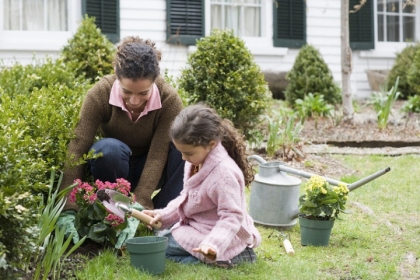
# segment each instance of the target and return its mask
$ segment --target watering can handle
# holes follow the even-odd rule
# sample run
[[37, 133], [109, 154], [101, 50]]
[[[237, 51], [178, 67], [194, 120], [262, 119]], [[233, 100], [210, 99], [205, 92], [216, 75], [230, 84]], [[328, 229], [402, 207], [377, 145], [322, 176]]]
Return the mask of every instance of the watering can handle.
[[250, 155], [252, 156], [248, 156], [247, 159], [249, 160], [254, 159], [260, 163], [260, 164], [265, 163], [267, 162], [260, 156], [258, 155]]

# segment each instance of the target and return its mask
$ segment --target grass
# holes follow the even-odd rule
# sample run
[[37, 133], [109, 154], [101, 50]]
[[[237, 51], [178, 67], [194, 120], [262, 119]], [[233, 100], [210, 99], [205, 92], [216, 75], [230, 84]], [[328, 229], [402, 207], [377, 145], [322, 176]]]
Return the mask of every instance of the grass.
[[200, 265], [189, 266], [177, 264], [167, 260], [164, 274], [157, 276], [147, 275], [130, 266], [129, 256], [116, 257], [111, 251], [105, 251], [99, 256], [87, 262], [83, 270], [77, 272], [78, 279], [240, 279], [408, 279], [417, 279], [420, 274], [420, 266], [416, 257], [420, 256], [420, 222], [418, 184], [420, 177], [420, 157], [413, 155], [397, 157], [369, 156], [334, 156], [346, 165], [358, 171], [357, 176], [336, 178], [348, 182], [362, 178], [389, 166], [392, 171], [349, 193], [348, 209], [353, 213], [341, 215], [343, 220], [336, 221], [328, 247], [301, 246], [299, 224], [283, 232], [289, 234], [296, 253], [294, 256], [288, 256], [282, 246], [282, 238], [273, 233], [275, 229], [258, 226], [263, 238], [263, 244], [255, 250], [259, 258], [255, 265], [241, 265], [231, 271]]

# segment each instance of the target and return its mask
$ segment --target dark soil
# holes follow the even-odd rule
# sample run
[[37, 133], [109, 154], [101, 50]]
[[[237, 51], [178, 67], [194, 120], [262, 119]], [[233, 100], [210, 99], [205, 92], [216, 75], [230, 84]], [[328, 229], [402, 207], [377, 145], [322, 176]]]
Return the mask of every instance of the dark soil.
[[330, 144], [338, 146], [347, 147], [351, 146], [358, 147], [382, 147], [389, 146], [393, 147], [420, 146], [420, 114], [414, 114], [409, 115], [401, 113], [401, 109], [405, 101], [398, 101], [393, 107], [392, 114], [389, 118], [388, 126], [382, 130], [378, 128], [376, 113], [371, 106], [362, 106], [359, 112], [354, 113], [353, 123], [340, 122], [337, 126], [330, 118], [325, 118], [317, 120], [313, 119], [306, 121], [302, 133], [303, 136], [308, 143], [317, 144]]

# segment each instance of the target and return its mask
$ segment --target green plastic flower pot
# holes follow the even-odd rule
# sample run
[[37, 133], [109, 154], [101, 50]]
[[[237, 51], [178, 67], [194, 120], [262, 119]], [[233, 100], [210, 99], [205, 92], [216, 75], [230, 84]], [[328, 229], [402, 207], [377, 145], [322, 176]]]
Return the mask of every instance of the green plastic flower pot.
[[148, 236], [145, 237], [137, 237], [127, 240], [126, 243], [127, 249], [130, 255], [130, 259], [131, 265], [142, 271], [155, 275], [163, 273], [165, 268], [165, 254], [168, 243], [168, 237]]
[[313, 246], [328, 246], [331, 233], [332, 229], [334, 225], [334, 219], [328, 220], [318, 220], [305, 218], [305, 217], [300, 215], [299, 220], [301, 236], [301, 244], [304, 246], [310, 245]]

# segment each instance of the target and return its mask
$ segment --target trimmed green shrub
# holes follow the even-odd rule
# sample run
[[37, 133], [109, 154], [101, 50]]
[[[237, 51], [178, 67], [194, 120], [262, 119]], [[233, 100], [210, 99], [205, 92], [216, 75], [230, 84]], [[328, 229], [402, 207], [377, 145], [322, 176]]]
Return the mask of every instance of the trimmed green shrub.
[[[12, 67], [0, 66], [0, 141], [0, 223], [8, 227], [0, 227], [0, 279], [9, 279], [15, 277], [16, 272], [22, 272], [26, 265], [25, 261], [38, 249], [35, 243], [40, 236], [38, 226], [40, 201], [48, 189], [49, 176], [52, 170], [61, 170], [67, 158], [67, 145], [74, 135], [74, 128], [78, 121], [80, 108], [86, 92], [91, 86], [90, 82], [98, 76], [112, 72], [112, 59], [111, 50], [113, 46], [97, 29], [92, 27], [92, 20], [86, 18], [78, 32], [63, 51], [61, 59], [53, 60], [48, 57], [45, 61], [33, 59], [33, 63], [25, 66], [16, 62]], [[57, 171], [55, 181], [59, 175]]]
[[102, 34], [99, 28], [97, 28], [94, 22], [94, 18], [87, 17], [86, 15], [74, 36], [69, 40], [67, 45], [62, 50], [61, 57], [71, 70], [75, 72], [77, 76], [84, 76], [92, 82], [98, 77], [109, 74], [113, 72], [113, 67], [112, 65], [115, 48], [113, 44]]
[[81, 83], [86, 83], [82, 77], [77, 77], [73, 71], [69, 69], [60, 59], [54, 60], [48, 57], [44, 60], [38, 59], [34, 57], [31, 64], [23, 65], [17, 62], [11, 67], [7, 67], [1, 64], [0, 67], [0, 87], [3, 89], [4, 93], [12, 97], [21, 94], [29, 94], [36, 88], [40, 89], [40, 88], [55, 84], [66, 86], [72, 88]]
[[[401, 94], [401, 98], [407, 99], [408, 97], [416, 94], [416, 90], [412, 86], [418, 86], [418, 81], [414, 81], [416, 75], [420, 75], [420, 71], [418, 63], [412, 63], [416, 61], [415, 56], [419, 49], [420, 51], [420, 43], [415, 43], [417, 44], [410, 45], [406, 47], [399, 53], [397, 55], [393, 65], [388, 75], [387, 82], [387, 88], [392, 88], [399, 76], [398, 90]], [[410, 77], [411, 76], [412, 83], [409, 82]]]
[[10, 186], [2, 186], [0, 193], [0, 222], [2, 226], [0, 229], [0, 279], [16, 279], [16, 269], [25, 269], [25, 259], [37, 250], [34, 241], [37, 237], [39, 232], [36, 226], [38, 218], [36, 213], [37, 203], [41, 197], [35, 196], [29, 192], [24, 192], [17, 190]]
[[410, 93], [411, 94], [407, 96], [417, 95], [420, 95], [420, 86], [419, 82], [420, 74], [420, 48], [417, 48], [415, 52], [413, 61], [409, 64], [408, 69], [407, 77], [406, 77], [409, 87]]
[[73, 136], [73, 130], [78, 119], [78, 115], [83, 97], [87, 89], [87, 85], [82, 84], [76, 85], [74, 89], [55, 84], [48, 87], [34, 88], [32, 92], [16, 94], [12, 97], [5, 93], [0, 86], [0, 128], [2, 132], [0, 136], [0, 194], [0, 224], [9, 226], [0, 228], [0, 256], [2, 265], [0, 271], [0, 279], [9, 279], [4, 275], [8, 275], [16, 268], [20, 269], [25, 265], [22, 259], [31, 254], [34, 249], [33, 242], [37, 238], [36, 225], [38, 217], [37, 212], [39, 198], [36, 194], [46, 191], [46, 183], [48, 179], [48, 175], [52, 169], [58, 170], [62, 169], [66, 158], [67, 145]]
[[330, 70], [317, 49], [312, 46], [307, 44], [301, 48], [296, 58], [293, 66], [286, 76], [286, 79], [290, 82], [285, 91], [286, 100], [293, 106], [298, 98], [303, 100], [310, 92], [315, 96], [319, 95], [323, 95], [325, 101], [329, 104], [334, 105], [341, 102], [341, 90], [334, 81]]
[[242, 131], [247, 139], [252, 133], [252, 131], [261, 120], [261, 115], [265, 112], [269, 95], [268, 87], [263, 75], [243, 41], [239, 38], [234, 36], [233, 31], [227, 31], [213, 30], [210, 36], [201, 39], [197, 41], [197, 50], [188, 57], [187, 67], [183, 71], [178, 81], [180, 89], [183, 90], [188, 97], [187, 104], [193, 104], [199, 102], [203, 102], [212, 107], [224, 118], [230, 119], [234, 123], [235, 127]]

